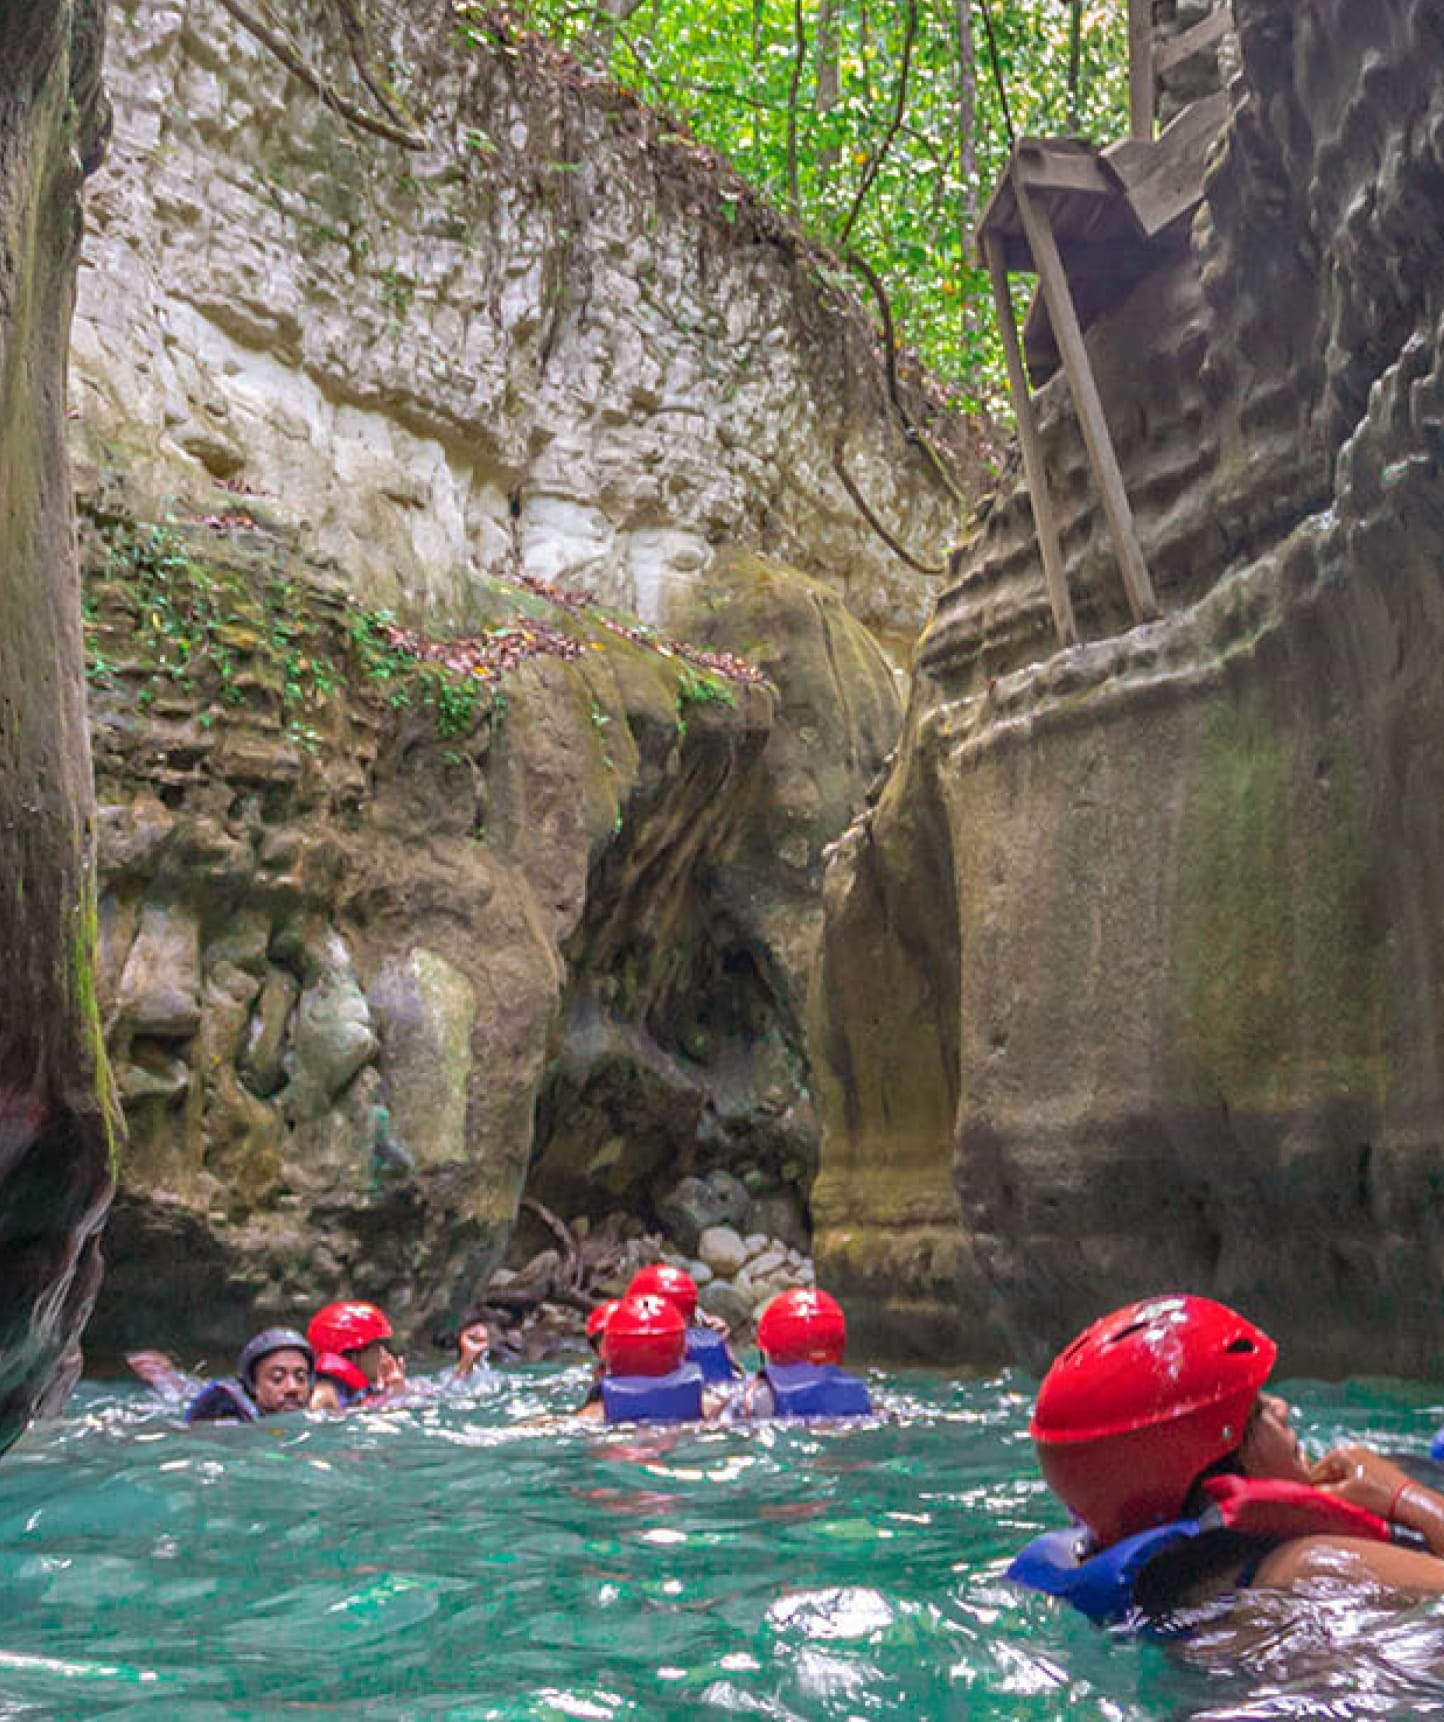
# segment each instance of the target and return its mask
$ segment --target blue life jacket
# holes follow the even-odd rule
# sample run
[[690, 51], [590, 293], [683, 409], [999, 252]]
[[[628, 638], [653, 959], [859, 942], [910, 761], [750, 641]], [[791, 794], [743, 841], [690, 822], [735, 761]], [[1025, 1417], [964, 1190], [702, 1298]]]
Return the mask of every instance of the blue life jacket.
[[697, 1366], [705, 1383], [731, 1382], [736, 1374], [729, 1354], [725, 1337], [715, 1330], [704, 1325], [688, 1326], [686, 1338], [686, 1356], [688, 1363]]
[[822, 1418], [870, 1415], [873, 1409], [868, 1390], [861, 1380], [834, 1365], [799, 1364], [790, 1366], [766, 1365], [760, 1373], [772, 1391], [776, 1416]]
[[1187, 1520], [1146, 1530], [1087, 1557], [1080, 1556], [1088, 1535], [1079, 1525], [1047, 1533], [1035, 1538], [1016, 1556], [1005, 1576], [1015, 1583], [1070, 1602], [1096, 1624], [1124, 1619], [1134, 1607], [1134, 1588], [1140, 1573], [1157, 1555], [1218, 1527], [1200, 1520]]
[[1434, 1461], [1444, 1461], [1444, 1428], [1441, 1428], [1432, 1441], [1429, 1453], [1429, 1458]]
[[670, 1374], [659, 1377], [604, 1377], [600, 1383], [607, 1423], [646, 1422], [681, 1422], [701, 1420], [703, 1377], [696, 1365], [684, 1364]]
[[205, 1422], [227, 1422], [250, 1423], [258, 1420], [262, 1414], [255, 1403], [238, 1380], [233, 1378], [222, 1378], [207, 1383], [186, 1405], [183, 1415], [186, 1424]]
[[1225, 1530], [1254, 1540], [1254, 1547], [1278, 1545], [1303, 1536], [1326, 1535], [1379, 1541], [1414, 1548], [1427, 1545], [1421, 1534], [1328, 1495], [1306, 1483], [1272, 1479], [1251, 1479], [1228, 1474], [1209, 1478], [1202, 1484], [1212, 1503], [1197, 1517], [1145, 1530], [1093, 1554], [1085, 1555], [1087, 1533], [1077, 1526], [1039, 1536], [1015, 1558], [1006, 1576], [1015, 1582], [1068, 1601], [1095, 1622], [1124, 1619], [1134, 1607], [1137, 1582], [1149, 1563], [1168, 1549]]

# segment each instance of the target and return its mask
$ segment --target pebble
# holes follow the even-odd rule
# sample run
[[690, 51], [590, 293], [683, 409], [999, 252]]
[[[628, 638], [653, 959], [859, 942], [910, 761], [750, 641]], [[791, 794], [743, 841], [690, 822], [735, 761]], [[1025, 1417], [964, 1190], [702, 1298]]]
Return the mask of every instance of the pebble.
[[745, 1252], [749, 1258], [760, 1253], [766, 1249], [772, 1241], [765, 1233], [754, 1233], [748, 1235], [744, 1241]]
[[697, 1260], [687, 1262], [683, 1264], [686, 1270], [691, 1276], [699, 1289], [713, 1280], [714, 1276], [713, 1270], [704, 1262]]
[[787, 1268], [787, 1256], [782, 1245], [774, 1244], [748, 1261], [748, 1272], [754, 1280], [769, 1277]]

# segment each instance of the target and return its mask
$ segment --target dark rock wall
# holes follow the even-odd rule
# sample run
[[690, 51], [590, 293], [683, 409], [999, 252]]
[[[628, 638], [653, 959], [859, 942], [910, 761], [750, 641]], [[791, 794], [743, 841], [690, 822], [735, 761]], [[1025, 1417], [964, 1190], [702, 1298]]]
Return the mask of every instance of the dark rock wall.
[[[1190, 261], [1146, 284], [1089, 339], [1166, 619], [1125, 634], [1120, 587], [1060, 382], [1047, 391], [1045, 436], [1086, 643], [1064, 655], [1052, 650], [1029, 508], [1019, 483], [1004, 488], [923, 640], [900, 762], [877, 806], [845, 839], [831, 874], [814, 1043], [826, 1056], [818, 1275], [872, 1298], [873, 1322], [902, 1336], [920, 1304], [955, 1314], [948, 1347], [960, 1357], [1013, 1353], [1037, 1365], [1088, 1316], [1143, 1292], [1184, 1285], [1241, 1303], [1284, 1341], [1291, 1369], [1437, 1371], [1437, 1312], [1444, 1287], [1439, 930], [1443, 497], [1439, 260], [1444, 251], [1444, 98], [1437, 78], [1444, 13], [1438, 5], [1237, 0], [1237, 114], [1213, 167]], [[929, 957], [896, 964], [885, 1002], [860, 982], [840, 987], [858, 941], [913, 923], [932, 929]], [[885, 1147], [899, 1115], [932, 1195], [909, 1214]], [[881, 1297], [856, 1263], [886, 1247], [900, 1260], [918, 1244], [912, 1272]], [[926, 1077], [900, 1093], [890, 1086], [900, 1038]], [[950, 1253], [922, 1249], [939, 1230], [957, 1243]]]
[[91, 975], [94, 938], [93, 820], [72, 511], [64, 437], [65, 357], [80, 233], [79, 194], [84, 173], [100, 152], [105, 114], [98, 84], [103, 15], [100, 4], [37, 2], [0, 9], [0, 945], [5, 967], [0, 984], [0, 1449], [14, 1438], [74, 1346], [95, 1290], [99, 1264], [97, 1237], [109, 1192], [112, 1129]]

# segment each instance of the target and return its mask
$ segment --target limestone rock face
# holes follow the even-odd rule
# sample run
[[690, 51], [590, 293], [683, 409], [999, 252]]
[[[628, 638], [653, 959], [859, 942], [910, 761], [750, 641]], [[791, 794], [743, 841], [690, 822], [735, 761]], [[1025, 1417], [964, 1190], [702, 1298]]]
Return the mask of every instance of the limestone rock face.
[[[738, 650], [764, 620], [784, 643], [773, 684], [721, 675], [638, 626], [507, 581], [477, 582], [469, 600], [485, 639], [551, 644], [489, 680], [442, 673], [376, 645], [376, 617], [343, 602], [287, 538], [249, 523], [143, 528], [88, 509], [84, 534], [102, 846], [101, 999], [131, 1136], [109, 1239], [109, 1271], [87, 1341], [100, 1356], [158, 1339], [222, 1359], [253, 1329], [351, 1291], [380, 1299], [413, 1338], [443, 1329], [476, 1297], [507, 1244], [524, 1191], [575, 1219], [627, 1208], [648, 1218], [691, 1182], [739, 1221], [755, 1203], [798, 1222], [817, 1157], [799, 1008], [821, 920], [805, 889], [896, 738], [895, 676], [875, 643], [826, 588], [777, 564], [729, 553], [725, 611], [710, 644]], [[768, 873], [758, 848], [785, 831], [793, 853]]]
[[61, 1392], [79, 1368], [78, 1339], [99, 1275], [98, 1232], [106, 1212], [118, 1124], [106, 1073], [91, 975], [96, 940], [93, 818], [71, 487], [65, 448], [65, 355], [81, 226], [80, 185], [102, 152], [107, 111], [98, 85], [105, 9], [90, 0], [34, 0], [0, 9], [0, 964], [0, 1451], [10, 1444], [53, 1385]]
[[[872, 332], [855, 304], [826, 285], [798, 240], [729, 173], [618, 91], [550, 58], [535, 41], [460, 30], [449, 0], [391, 8], [399, 23], [388, 49], [420, 95], [430, 148], [414, 154], [352, 128], [324, 107], [220, 8], [199, 17], [175, 0], [119, 0], [107, 68], [118, 120], [110, 163], [95, 180], [73, 360], [82, 477], [98, 484], [119, 473], [138, 513], [158, 517], [163, 504], [216, 513], [243, 487], [281, 524], [297, 529], [358, 595], [434, 626], [467, 621], [472, 574], [516, 570], [585, 588], [657, 623], [676, 592], [705, 582], [718, 547], [745, 543], [843, 588], [851, 609], [905, 651], [924, 618], [923, 589], [864, 524], [832, 468], [837, 448], [875, 510], [929, 561], [957, 533], [956, 507], [886, 401]], [[918, 395], [912, 406], [966, 470], [971, 459], [963, 430]], [[290, 25], [323, 68], [334, 45], [306, 39], [304, 16]]]
[[899, 760], [878, 801], [841, 843], [827, 880], [827, 922], [811, 1024], [825, 1147], [815, 1210], [820, 1273], [886, 1341], [901, 1344], [927, 1321], [935, 1348], [982, 1360], [1006, 1350], [1038, 1366], [1089, 1317], [1147, 1291], [1188, 1288], [1238, 1302], [1280, 1339], [1291, 1370], [1435, 1371], [1444, 1265], [1444, 1102], [1438, 1008], [1444, 960], [1437, 913], [1444, 842], [1440, 427], [1444, 364], [1436, 279], [1444, 247], [1438, 11], [1396, 0], [1362, 10], [1342, 0], [1237, 0], [1236, 113], [1211, 173], [1189, 260], [1149, 281], [1088, 337], [1165, 619], [1133, 631], [1062, 382], [1046, 391], [1044, 436], [1085, 643], [1061, 655], [1053, 648], [1028, 500], [1017, 478], [1005, 484], [923, 638]]

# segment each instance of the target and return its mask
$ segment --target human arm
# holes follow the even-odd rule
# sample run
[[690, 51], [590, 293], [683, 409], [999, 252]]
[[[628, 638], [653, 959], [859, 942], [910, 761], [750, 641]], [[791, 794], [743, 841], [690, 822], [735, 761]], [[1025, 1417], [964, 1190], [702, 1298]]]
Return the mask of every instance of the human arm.
[[1379, 1517], [1422, 1536], [1432, 1557], [1444, 1557], [1444, 1496], [1416, 1480], [1395, 1463], [1363, 1446], [1349, 1445], [1330, 1451], [1312, 1467], [1310, 1481], [1325, 1493], [1375, 1513]]
[[339, 1396], [333, 1383], [325, 1379], [317, 1379], [312, 1386], [309, 1409], [313, 1411], [338, 1412], [342, 1410]]

